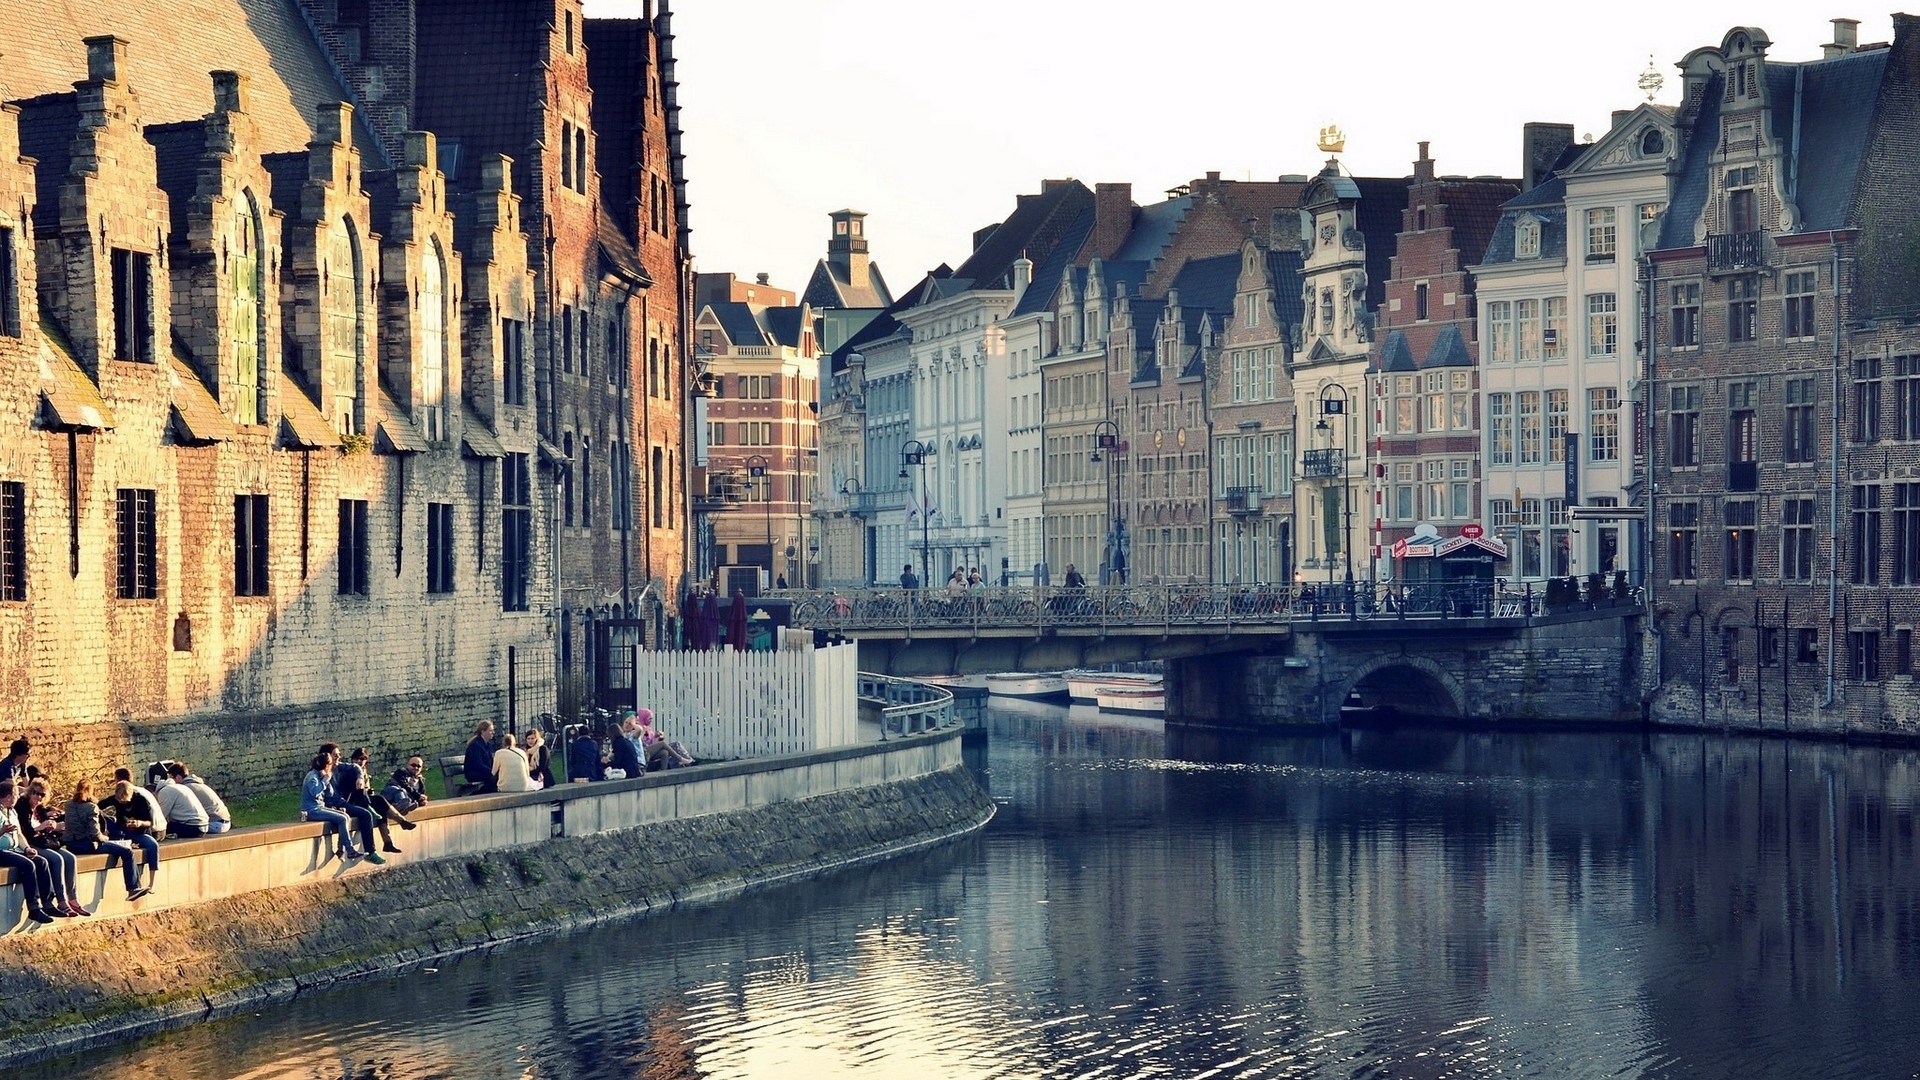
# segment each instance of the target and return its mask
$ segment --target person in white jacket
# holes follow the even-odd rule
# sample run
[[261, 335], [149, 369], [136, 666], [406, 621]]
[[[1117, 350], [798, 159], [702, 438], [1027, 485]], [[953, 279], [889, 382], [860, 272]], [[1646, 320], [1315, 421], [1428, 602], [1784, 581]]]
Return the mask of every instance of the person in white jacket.
[[212, 818], [191, 789], [170, 776], [160, 782], [155, 793], [168, 822], [169, 835], [178, 838], [203, 837]]
[[209, 817], [204, 831], [210, 835], [228, 831], [231, 827], [231, 815], [223, 799], [201, 778], [194, 775], [186, 764], [177, 761], [168, 765], [168, 773], [173, 785], [182, 787], [191, 792]]
[[529, 762], [524, 752], [519, 749], [515, 735], [510, 732], [502, 735], [502, 745], [495, 751], [493, 765], [496, 790], [501, 793], [534, 791], [539, 789], [538, 783], [531, 778]]

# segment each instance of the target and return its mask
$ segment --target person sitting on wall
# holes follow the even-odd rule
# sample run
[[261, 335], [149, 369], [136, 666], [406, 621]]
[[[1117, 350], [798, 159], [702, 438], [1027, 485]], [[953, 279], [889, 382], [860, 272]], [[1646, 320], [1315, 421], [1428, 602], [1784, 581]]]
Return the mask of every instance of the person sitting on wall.
[[578, 733], [568, 750], [568, 776], [572, 783], [583, 783], [605, 779], [600, 746], [592, 733], [590, 726], [582, 724], [578, 729]]
[[409, 758], [405, 764], [394, 773], [390, 781], [381, 791], [381, 795], [401, 814], [411, 813], [428, 803], [429, 798], [424, 789], [424, 759], [417, 755]]
[[49, 910], [48, 905], [53, 897], [51, 870], [48, 864], [31, 845], [26, 834], [19, 826], [15, 817], [16, 787], [13, 779], [0, 779], [0, 866], [10, 871], [11, 878], [22, 889], [27, 917], [37, 923], [51, 923], [62, 914]]
[[495, 727], [491, 720], [483, 720], [477, 726], [473, 737], [466, 746], [463, 771], [464, 783], [461, 795], [486, 794], [496, 791], [493, 770], [493, 761], [495, 750], [493, 743]]
[[30, 763], [31, 746], [26, 738], [17, 738], [11, 745], [8, 755], [0, 761], [0, 779], [13, 780], [17, 786], [24, 784], [33, 778]]
[[544, 790], [555, 786], [551, 767], [550, 750], [540, 729], [536, 727], [530, 729], [524, 734], [522, 749], [526, 756], [529, 764], [529, 774], [538, 790]]
[[130, 769], [123, 767], [115, 769], [114, 778], [115, 783], [126, 781], [130, 786], [133, 797], [143, 804], [145, 812], [142, 816], [150, 823], [150, 838], [156, 842], [166, 837], [169, 823], [162, 807], [156, 796], [146, 788], [135, 783]]
[[181, 787], [192, 793], [198, 802], [205, 810], [209, 819], [205, 830], [208, 835], [222, 833], [230, 830], [232, 826], [230, 812], [223, 799], [201, 778], [194, 775], [185, 763], [176, 761], [169, 764], [168, 772], [172, 785]]
[[399, 823], [404, 829], [411, 830], [417, 827], [399, 809], [380, 793], [373, 792], [368, 771], [369, 753], [366, 747], [356, 747], [350, 755], [347, 762], [335, 768], [334, 783], [350, 808], [361, 808], [373, 815], [376, 828], [382, 838], [382, 851], [399, 854], [400, 849], [392, 843], [390, 823]]
[[128, 901], [138, 900], [150, 891], [140, 885], [140, 862], [131, 843], [103, 838], [101, 813], [93, 800], [91, 780], [81, 779], [76, 784], [72, 799], [67, 802], [65, 810], [65, 837], [68, 850], [77, 855], [101, 854], [107, 858], [107, 869], [112, 869], [117, 860], [121, 865]]
[[514, 793], [538, 790], [539, 785], [532, 780], [528, 757], [519, 747], [515, 733], [508, 732], [501, 735], [501, 745], [495, 752], [493, 765], [496, 790], [502, 793]]
[[608, 724], [606, 735], [612, 747], [612, 759], [609, 765], [609, 772], [619, 770], [628, 778], [636, 777], [644, 773], [644, 766], [637, 743], [637, 737], [629, 739], [619, 726]]
[[168, 762], [166, 771], [159, 777], [155, 794], [166, 817], [170, 835], [175, 838], [192, 838], [206, 835], [211, 816], [192, 790], [173, 781], [172, 770], [179, 767], [177, 762]]
[[23, 797], [17, 798], [14, 814], [30, 845], [47, 863], [53, 886], [53, 898], [44, 905], [55, 916], [89, 916], [93, 913], [78, 903], [77, 858], [73, 853], [64, 849], [64, 817], [48, 801], [50, 791], [48, 779], [42, 777], [29, 781]]
[[[139, 789], [129, 779], [121, 778], [115, 780], [111, 796], [98, 804], [102, 819], [106, 823], [109, 836], [125, 842], [139, 850], [149, 871], [147, 891], [151, 891], [157, 876], [159, 861], [159, 846], [152, 815], [157, 805], [141, 798]], [[124, 774], [127, 770], [117, 770], [117, 774]]]
[[[302, 820], [324, 823], [323, 844], [328, 833], [339, 837], [337, 854], [348, 861], [366, 858], [377, 863], [385, 860], [371, 849], [371, 831], [366, 834], [366, 852], [354, 849], [348, 814], [327, 805], [333, 791], [332, 778], [334, 763], [331, 754], [319, 753], [312, 761], [311, 770], [303, 780], [301, 814]], [[329, 844], [328, 856], [337, 853]]]
[[350, 761], [342, 761], [336, 746], [328, 755], [334, 762], [325, 803], [328, 807], [348, 814], [361, 838], [363, 850], [373, 853], [373, 838], [376, 828], [382, 834], [387, 850], [398, 851], [393, 845], [384, 817], [374, 811], [364, 794], [368, 782], [363, 764]]

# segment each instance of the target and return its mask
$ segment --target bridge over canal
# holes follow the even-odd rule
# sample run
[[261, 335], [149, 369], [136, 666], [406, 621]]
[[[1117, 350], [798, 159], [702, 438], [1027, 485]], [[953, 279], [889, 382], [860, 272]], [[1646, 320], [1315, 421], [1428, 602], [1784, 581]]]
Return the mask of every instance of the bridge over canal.
[[1478, 586], [1439, 591], [1302, 588], [1284, 590], [1223, 586], [1124, 586], [1081, 589], [1016, 588], [977, 590], [953, 597], [935, 590], [910, 596], [898, 589], [793, 592], [795, 623], [840, 634], [860, 643], [860, 670], [895, 675], [956, 675], [1002, 671], [1047, 671], [1151, 660], [1165, 661], [1168, 721], [1231, 728], [1325, 727], [1340, 723], [1343, 705], [1415, 715], [1487, 722], [1612, 722], [1641, 719], [1642, 679], [1640, 628], [1644, 611], [1634, 596], [1564, 597]]

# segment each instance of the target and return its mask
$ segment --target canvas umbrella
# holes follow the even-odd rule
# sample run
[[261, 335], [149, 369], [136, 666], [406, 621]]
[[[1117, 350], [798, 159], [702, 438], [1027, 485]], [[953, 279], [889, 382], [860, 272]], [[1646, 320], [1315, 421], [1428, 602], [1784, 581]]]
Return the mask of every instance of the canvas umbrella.
[[742, 591], [736, 590], [733, 594], [729, 616], [728, 633], [728, 640], [735, 651], [744, 651], [746, 647], [747, 625], [746, 599]]
[[719, 623], [717, 596], [716, 591], [708, 590], [705, 595], [700, 616], [700, 643], [698, 647], [703, 651], [712, 649], [717, 642]]

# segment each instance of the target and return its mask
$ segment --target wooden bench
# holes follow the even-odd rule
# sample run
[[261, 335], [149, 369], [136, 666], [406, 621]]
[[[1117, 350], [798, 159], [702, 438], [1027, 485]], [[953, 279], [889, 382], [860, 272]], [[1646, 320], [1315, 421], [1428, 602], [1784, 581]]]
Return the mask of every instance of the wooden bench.
[[438, 759], [443, 781], [444, 796], [450, 798], [460, 795], [466, 782], [464, 773], [465, 763], [464, 754], [444, 755]]

